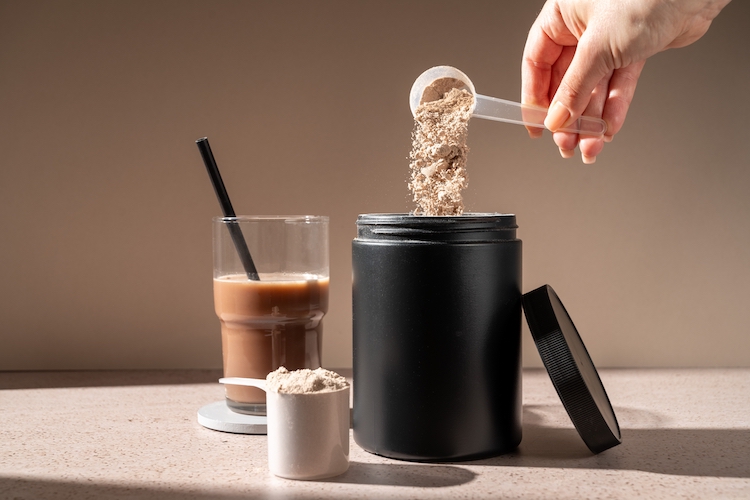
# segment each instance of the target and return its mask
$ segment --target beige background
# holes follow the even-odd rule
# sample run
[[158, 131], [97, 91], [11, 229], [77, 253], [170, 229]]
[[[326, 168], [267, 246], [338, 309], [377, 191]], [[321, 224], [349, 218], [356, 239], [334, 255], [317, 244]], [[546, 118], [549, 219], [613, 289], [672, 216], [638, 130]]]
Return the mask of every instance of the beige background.
[[[332, 306], [326, 321], [324, 365], [345, 367], [351, 363], [350, 245], [357, 213], [410, 211], [405, 181], [412, 120], [407, 104], [408, 89], [421, 71], [437, 64], [451, 64], [470, 74], [480, 93], [514, 99], [520, 95], [519, 63], [527, 31], [542, 1], [421, 2], [97, 1], [0, 1], [0, 370], [96, 368], [219, 368], [221, 360], [218, 324], [212, 309], [210, 218], [220, 212], [193, 141], [208, 135], [238, 214], [325, 214], [331, 217]], [[549, 137], [531, 141], [520, 126], [478, 121], [471, 123], [468, 204], [471, 210], [517, 213], [524, 248], [524, 290], [550, 282], [566, 304], [599, 366], [750, 366], [750, 134], [746, 123], [750, 112], [750, 2], [734, 1], [721, 14], [707, 36], [689, 48], [657, 54], [646, 66], [626, 126], [593, 167], [560, 158]], [[540, 364], [525, 330], [524, 362]]]

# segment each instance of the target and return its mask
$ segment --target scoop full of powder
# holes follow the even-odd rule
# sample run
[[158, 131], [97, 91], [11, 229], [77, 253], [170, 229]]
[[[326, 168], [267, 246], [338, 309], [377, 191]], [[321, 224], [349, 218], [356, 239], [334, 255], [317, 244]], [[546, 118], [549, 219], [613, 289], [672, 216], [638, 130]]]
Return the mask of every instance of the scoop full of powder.
[[314, 370], [308, 369], [301, 369], [290, 372], [283, 366], [275, 371], [268, 374], [266, 378], [268, 390], [279, 393], [292, 394], [306, 394], [322, 392], [331, 392], [346, 388], [349, 384], [344, 377], [334, 372], [320, 368]]
[[464, 88], [458, 88], [463, 83], [458, 80], [446, 78], [437, 80], [425, 89], [422, 99], [415, 113], [415, 125], [412, 137], [412, 149], [410, 155], [410, 180], [408, 186], [412, 193], [416, 208], [413, 212], [417, 215], [461, 215], [464, 211], [462, 192], [468, 184], [466, 169], [468, 150], [468, 124], [474, 99], [473, 95]]

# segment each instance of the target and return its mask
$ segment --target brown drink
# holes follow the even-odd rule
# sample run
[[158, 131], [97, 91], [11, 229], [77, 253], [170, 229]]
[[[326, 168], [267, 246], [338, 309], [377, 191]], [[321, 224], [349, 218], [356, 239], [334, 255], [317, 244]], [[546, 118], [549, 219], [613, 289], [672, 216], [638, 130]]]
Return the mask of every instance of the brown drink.
[[[265, 378], [268, 373], [284, 365], [289, 371], [304, 368], [317, 368], [321, 366], [322, 319], [328, 308], [329, 278], [307, 274], [276, 274], [260, 273], [260, 281], [250, 281], [245, 274], [226, 275], [214, 279], [214, 295], [215, 311], [221, 322], [224, 377]], [[244, 413], [265, 413], [265, 393], [258, 388], [226, 385], [227, 403], [232, 410]]]

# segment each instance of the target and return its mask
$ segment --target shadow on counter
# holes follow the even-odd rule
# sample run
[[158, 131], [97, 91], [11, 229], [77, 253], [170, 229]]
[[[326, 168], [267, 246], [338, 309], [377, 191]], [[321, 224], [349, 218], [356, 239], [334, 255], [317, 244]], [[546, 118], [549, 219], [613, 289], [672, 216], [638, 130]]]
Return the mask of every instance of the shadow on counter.
[[[225, 500], [282, 498], [287, 499], [295, 498], [300, 500], [320, 498], [319, 492], [313, 490], [309, 492], [271, 488], [267, 489], [249, 489], [244, 491], [227, 493], [176, 488], [166, 488], [104, 484], [99, 484], [85, 480], [80, 482], [31, 478], [0, 477], [0, 498], [28, 499], [65, 498], [127, 499], [192, 500]], [[477, 476], [472, 472], [460, 467], [441, 465], [413, 464], [404, 462], [384, 464], [368, 464], [352, 462], [346, 474], [322, 481], [335, 483], [365, 485], [404, 486], [427, 488], [436, 488], [456, 486], [469, 482]], [[294, 485], [313, 484], [317, 481], [291, 481]], [[332, 493], [332, 498], [346, 498], [345, 492], [341, 492], [344, 496]]]
[[347, 472], [341, 475], [322, 481], [337, 483], [345, 483], [373, 485], [383, 485], [428, 488], [436, 488], [456, 486], [470, 482], [476, 477], [475, 473], [459, 466], [426, 464], [421, 463], [399, 462], [395, 461], [387, 464], [373, 464], [356, 462], [352, 461]]
[[[545, 426], [540, 417], [548, 408], [541, 406], [524, 407], [523, 441], [514, 453], [465, 464], [518, 467], [569, 468], [611, 470], [630, 470], [682, 476], [708, 476], [734, 478], [750, 478], [750, 429], [710, 429], [668, 428], [622, 429], [622, 443], [595, 456], [590, 452], [574, 428], [564, 428]], [[631, 412], [643, 411], [631, 409], [622, 409]]]
[[99, 484], [84, 480], [80, 482], [45, 479], [32, 479], [0, 476], [0, 498], [27, 499], [32, 499], [36, 500], [58, 498], [93, 498], [105, 500], [114, 499], [122, 499], [197, 500], [205, 500], [214, 499], [218, 500], [253, 499], [268, 498], [268, 492], [252, 491], [230, 494], [184, 489], [151, 488], [138, 486]]

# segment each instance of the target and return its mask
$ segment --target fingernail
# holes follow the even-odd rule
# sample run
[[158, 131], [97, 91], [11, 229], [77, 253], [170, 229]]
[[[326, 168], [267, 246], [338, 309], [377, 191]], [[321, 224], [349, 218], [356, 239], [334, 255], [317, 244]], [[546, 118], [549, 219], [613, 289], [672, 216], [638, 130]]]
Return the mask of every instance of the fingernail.
[[582, 160], [584, 164], [592, 164], [596, 162], [596, 156], [590, 156], [582, 155]]
[[613, 138], [613, 136], [604, 135], [603, 139], [605, 143], [609, 143], [612, 142]]
[[559, 149], [560, 153], [562, 157], [566, 159], [571, 158], [574, 156], [575, 152], [574, 150], [567, 150], [560, 148]]
[[552, 131], [555, 131], [563, 126], [570, 117], [570, 113], [564, 105], [558, 101], [554, 103], [549, 110], [544, 122], [545, 127]]

